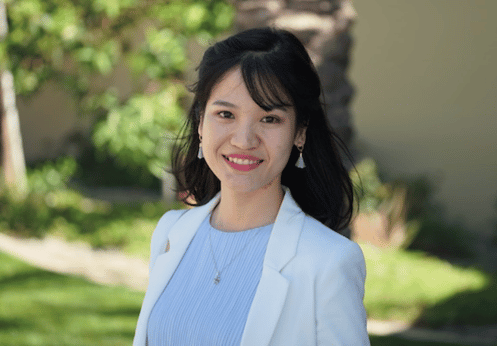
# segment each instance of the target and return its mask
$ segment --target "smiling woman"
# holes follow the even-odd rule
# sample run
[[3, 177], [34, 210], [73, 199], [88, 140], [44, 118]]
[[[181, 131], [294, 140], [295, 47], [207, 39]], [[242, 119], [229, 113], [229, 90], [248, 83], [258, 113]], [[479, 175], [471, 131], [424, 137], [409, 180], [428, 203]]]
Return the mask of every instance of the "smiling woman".
[[178, 345], [369, 345], [363, 301], [365, 273], [364, 259], [359, 246], [337, 233], [349, 223], [352, 211], [352, 188], [348, 174], [340, 160], [337, 137], [327, 124], [320, 98], [321, 92], [319, 79], [307, 53], [296, 37], [285, 30], [262, 28], [242, 32], [216, 44], [206, 51], [199, 68], [199, 79], [194, 90], [195, 96], [185, 128], [186, 134], [174, 150], [173, 169], [181, 191], [186, 193], [185, 201], [197, 207], [187, 211], [169, 211], [160, 221], [153, 235], [149, 287], [141, 310], [134, 341], [134, 346]]
[[[234, 198], [246, 201], [256, 198], [261, 201], [256, 205], [267, 204], [267, 209], [260, 221], [250, 225], [230, 225], [243, 229], [270, 223], [274, 220], [282, 197], [281, 176], [290, 156], [293, 145], [303, 146], [305, 141], [305, 126], [296, 131], [296, 116], [293, 106], [281, 106], [266, 110], [260, 107], [252, 98], [244, 82], [240, 68], [234, 68], [226, 73], [222, 80], [213, 88], [205, 109], [204, 115], [200, 120], [198, 132], [202, 140], [202, 148], [206, 163], [220, 181], [223, 198]], [[245, 205], [243, 213], [247, 221], [254, 221], [254, 215], [249, 215]], [[227, 209], [227, 215], [232, 215], [235, 211]], [[227, 206], [231, 209], [233, 204], [228, 202]], [[224, 223], [223, 228], [229, 226]], [[228, 219], [227, 221], [239, 222]]]

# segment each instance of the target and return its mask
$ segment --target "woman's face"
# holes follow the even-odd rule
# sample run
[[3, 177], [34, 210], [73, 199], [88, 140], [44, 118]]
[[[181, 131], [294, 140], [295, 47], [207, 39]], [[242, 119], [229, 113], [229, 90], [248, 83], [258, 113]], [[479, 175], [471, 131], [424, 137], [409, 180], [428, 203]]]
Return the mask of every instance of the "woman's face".
[[226, 73], [222, 79], [215, 85], [207, 102], [204, 114], [201, 120], [198, 131], [202, 139], [203, 154], [208, 165], [216, 176], [221, 180], [221, 189], [230, 189], [240, 192], [253, 192], [270, 187], [281, 187], [281, 174], [288, 161], [293, 145], [302, 146], [305, 141], [305, 128], [296, 132], [296, 115], [293, 107], [277, 108], [270, 111], [266, 111], [257, 105], [251, 97], [245, 85], [239, 68], [234, 68]]

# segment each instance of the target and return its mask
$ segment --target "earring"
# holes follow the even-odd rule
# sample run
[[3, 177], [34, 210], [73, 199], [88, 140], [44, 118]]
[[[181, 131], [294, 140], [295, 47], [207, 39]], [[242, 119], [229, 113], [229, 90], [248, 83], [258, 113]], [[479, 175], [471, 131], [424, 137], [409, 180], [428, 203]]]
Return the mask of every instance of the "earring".
[[297, 168], [304, 169], [306, 166], [304, 162], [302, 154], [303, 150], [303, 146], [299, 146], [296, 148], [300, 151], [300, 155], [295, 165]]
[[198, 152], [198, 156], [197, 154], [198, 159], [202, 159], [204, 157], [202, 147], [201, 140], [202, 142], [202, 138], [201, 136], [199, 137], [200, 139], [199, 147]]

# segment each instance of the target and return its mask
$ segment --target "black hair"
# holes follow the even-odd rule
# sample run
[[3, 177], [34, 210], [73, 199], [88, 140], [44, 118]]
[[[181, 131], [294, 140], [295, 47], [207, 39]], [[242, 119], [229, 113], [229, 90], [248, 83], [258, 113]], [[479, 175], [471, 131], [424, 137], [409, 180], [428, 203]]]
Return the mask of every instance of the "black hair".
[[236, 67], [240, 68], [246, 86], [253, 100], [262, 108], [267, 110], [280, 106], [287, 106], [290, 99], [296, 112], [296, 129], [306, 127], [306, 139], [303, 154], [306, 169], [300, 169], [294, 166], [300, 153], [294, 145], [288, 162], [282, 173], [282, 184], [289, 188], [295, 200], [304, 212], [336, 231], [347, 228], [352, 216], [353, 202], [353, 187], [347, 171], [340, 158], [339, 148], [347, 150], [328, 124], [321, 101], [321, 86], [317, 72], [305, 48], [293, 34], [285, 30], [265, 27], [243, 31], [215, 44], [207, 49], [198, 68], [199, 74], [198, 81], [192, 88], [194, 99], [181, 137], [173, 148], [172, 171], [178, 181], [178, 190], [186, 193], [183, 199], [185, 203], [192, 205], [204, 205], [220, 190], [220, 181], [209, 168], [204, 159], [197, 158], [200, 141], [198, 134], [198, 126], [213, 88], [227, 72]]

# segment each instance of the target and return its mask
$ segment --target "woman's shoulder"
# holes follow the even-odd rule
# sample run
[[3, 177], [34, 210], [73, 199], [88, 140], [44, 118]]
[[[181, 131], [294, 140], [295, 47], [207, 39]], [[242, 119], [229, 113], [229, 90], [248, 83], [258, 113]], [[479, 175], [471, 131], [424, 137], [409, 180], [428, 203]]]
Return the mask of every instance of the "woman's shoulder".
[[152, 245], [157, 242], [162, 243], [164, 238], [168, 236], [167, 235], [172, 226], [179, 220], [182, 215], [188, 211], [185, 209], [179, 209], [177, 210], [170, 210], [165, 213], [160, 219], [152, 235]]
[[173, 224], [186, 212], [189, 210], [187, 209], [172, 209], [163, 214], [163, 215], [160, 219], [157, 225], [157, 228], [162, 227]]
[[358, 244], [331, 229], [309, 215], [306, 214], [299, 242], [299, 249], [300, 253], [304, 253], [311, 258], [314, 258], [318, 261], [325, 263], [329, 261], [338, 262], [345, 261], [343, 262], [351, 261], [357, 263], [363, 263], [364, 259], [362, 251]]

